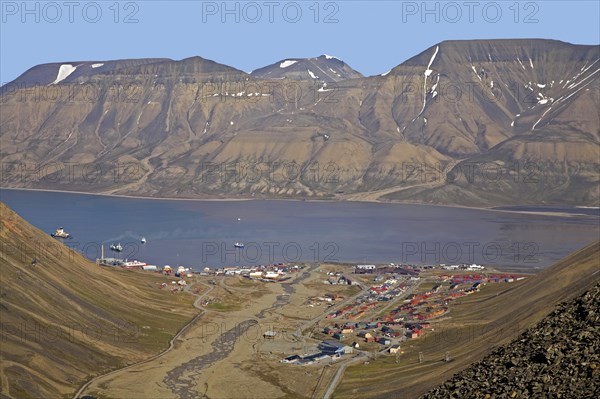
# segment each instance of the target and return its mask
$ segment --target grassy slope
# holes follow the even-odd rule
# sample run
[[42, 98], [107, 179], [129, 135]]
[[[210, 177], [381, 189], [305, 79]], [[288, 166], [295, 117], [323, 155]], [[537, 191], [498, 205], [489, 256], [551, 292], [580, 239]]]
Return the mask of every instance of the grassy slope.
[[[3, 394], [13, 397], [63, 397], [73, 393], [90, 375], [142, 359], [165, 348], [171, 336], [195, 314], [191, 295], [171, 295], [168, 290], [158, 290], [159, 284], [166, 281], [164, 277], [151, 273], [128, 271], [99, 267], [27, 223], [5, 205], [0, 202], [0, 322], [2, 326], [0, 379]], [[31, 265], [33, 257], [37, 259], [37, 265]]]
[[[534, 325], [550, 312], [557, 303], [570, 299], [590, 288], [600, 277], [600, 273], [592, 274], [600, 269], [600, 242], [596, 242], [563, 259], [553, 266], [528, 279], [508, 285], [504, 284], [489, 284], [479, 293], [457, 301], [451, 309], [449, 317], [438, 325], [433, 325], [436, 331], [427, 335], [421, 340], [409, 341], [403, 345], [404, 354], [400, 356], [397, 364], [394, 356], [353, 366], [348, 369], [334, 396], [338, 398], [357, 397], [377, 397], [414, 398], [446, 380], [459, 370], [480, 359], [497, 345], [505, 343], [517, 337], [520, 332]], [[425, 362], [418, 364], [418, 352], [423, 352]], [[447, 350], [453, 361], [443, 362]]]

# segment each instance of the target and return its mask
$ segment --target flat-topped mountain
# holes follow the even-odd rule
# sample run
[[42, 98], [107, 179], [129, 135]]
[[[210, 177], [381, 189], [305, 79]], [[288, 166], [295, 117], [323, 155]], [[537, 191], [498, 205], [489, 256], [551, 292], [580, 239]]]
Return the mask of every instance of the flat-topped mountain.
[[[482, 206], [514, 204], [565, 204], [598, 206], [600, 141], [600, 46], [574, 45], [549, 39], [446, 41], [433, 46], [382, 75], [363, 77], [343, 62], [329, 55], [310, 59], [289, 58], [249, 73], [197, 57], [176, 61], [162, 59], [50, 64], [35, 67], [2, 88], [2, 108], [0, 112], [0, 156], [10, 167], [5, 168], [2, 185], [151, 196], [203, 198], [246, 197], [368, 199]], [[94, 163], [94, 169], [109, 172], [117, 163], [131, 165], [129, 179], [94, 179], [93, 185], [83, 179], [21, 178], [13, 165], [44, 165], [50, 162], [60, 165]]]
[[125, 69], [148, 64], [167, 61], [166, 59], [134, 59], [132, 60], [102, 61], [81, 61], [43, 64], [32, 67], [9, 84], [18, 87], [29, 87], [39, 85], [49, 85], [61, 83], [70, 83], [88, 80], [95, 75], [106, 74]]
[[105, 61], [84, 61], [42, 64], [31, 68], [16, 79], [5, 86], [5, 90], [12, 87], [22, 88], [26, 87], [63, 84], [84, 84], [100, 79], [120, 77], [126, 78], [135, 76], [140, 77], [146, 76], [159, 77], [182, 78], [192, 75], [211, 74], [217, 76], [224, 74], [244, 74], [243, 72], [231, 67], [199, 57], [191, 57], [178, 61], [167, 59], [140, 59]]

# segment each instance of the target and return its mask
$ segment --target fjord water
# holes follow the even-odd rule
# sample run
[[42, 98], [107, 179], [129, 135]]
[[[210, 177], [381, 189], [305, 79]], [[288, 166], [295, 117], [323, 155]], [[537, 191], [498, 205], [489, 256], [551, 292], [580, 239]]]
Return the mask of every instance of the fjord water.
[[[124, 250], [120, 257], [140, 260], [157, 265], [183, 265], [198, 270], [204, 267], [231, 266], [301, 261], [376, 262], [401, 262], [419, 264], [454, 263], [475, 263], [513, 269], [532, 270], [546, 266], [600, 237], [598, 215], [563, 217], [424, 205], [342, 202], [278, 201], [209, 201], [141, 199], [52, 192], [0, 190], [0, 199], [35, 226], [49, 234], [61, 226], [74, 237], [65, 244], [93, 259], [100, 256], [100, 245], [104, 244], [105, 256], [116, 256], [108, 250], [111, 243], [122, 243]], [[245, 243], [245, 249], [235, 249], [235, 242]], [[142, 236], [146, 237], [147, 245], [139, 243]]]

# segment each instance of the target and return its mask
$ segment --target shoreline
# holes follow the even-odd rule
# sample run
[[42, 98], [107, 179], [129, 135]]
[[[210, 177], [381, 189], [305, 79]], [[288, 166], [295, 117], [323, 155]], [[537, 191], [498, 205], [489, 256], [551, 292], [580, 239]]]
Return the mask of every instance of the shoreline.
[[[576, 217], [593, 218], [597, 218], [597, 216], [580, 213], [556, 212], [530, 211], [496, 209], [493, 207], [482, 207], [451, 204], [430, 204], [419, 202], [393, 201], [381, 201], [374, 199], [303, 199], [281, 198], [192, 198], [158, 197], [104, 193], [94, 193], [78, 191], [49, 189], [0, 187], [0, 190], [21, 191], [43, 192], [71, 194], [130, 199], [162, 201], [183, 201], [206, 202], [232, 202], [255, 201], [279, 201], [302, 202], [337, 203], [343, 202], [352, 203], [370, 203], [396, 205], [427, 206], [465, 209], [494, 212], [510, 213], [527, 215], [571, 218]], [[580, 208], [583, 209], [596, 209], [595, 207], [573, 206], [574, 209]], [[536, 206], [534, 205], [510, 205], [513, 206]]]

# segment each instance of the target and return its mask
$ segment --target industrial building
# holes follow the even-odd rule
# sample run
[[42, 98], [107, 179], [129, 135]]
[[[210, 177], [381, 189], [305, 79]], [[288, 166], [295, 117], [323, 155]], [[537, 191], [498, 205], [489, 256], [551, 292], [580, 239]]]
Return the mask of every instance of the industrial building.
[[327, 340], [319, 343], [319, 348], [322, 352], [331, 356], [341, 356], [345, 354], [349, 354], [353, 353], [353, 348], [340, 342], [332, 340]]

